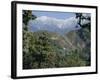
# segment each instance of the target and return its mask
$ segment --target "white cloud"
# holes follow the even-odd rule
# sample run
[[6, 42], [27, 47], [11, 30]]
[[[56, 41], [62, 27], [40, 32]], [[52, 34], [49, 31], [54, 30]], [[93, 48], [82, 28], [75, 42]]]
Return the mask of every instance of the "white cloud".
[[[71, 17], [67, 19], [58, 19], [50, 17], [44, 16], [42, 16], [37, 18], [34, 20], [30, 20], [29, 23], [28, 27], [29, 25], [29, 30], [35, 32], [33, 31], [44, 30], [60, 33], [66, 33], [73, 30], [77, 30], [81, 28], [77, 23], [77, 19], [73, 17]], [[83, 24], [86, 23], [85, 21]]]

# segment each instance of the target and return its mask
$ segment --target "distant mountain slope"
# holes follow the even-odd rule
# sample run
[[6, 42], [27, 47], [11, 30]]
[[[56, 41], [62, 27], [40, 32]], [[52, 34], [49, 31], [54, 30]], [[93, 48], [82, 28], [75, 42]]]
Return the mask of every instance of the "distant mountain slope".
[[[67, 19], [58, 19], [50, 17], [44, 16], [40, 16], [42, 17], [39, 17], [34, 20], [30, 20], [28, 25], [29, 29], [29, 31], [34, 32], [40, 30], [45, 30], [53, 32], [58, 32], [56, 33], [64, 34], [71, 31], [76, 30], [82, 29], [81, 28], [79, 24], [78, 26], [78, 19], [74, 18], [76, 17], [71, 17]], [[82, 26], [84, 24], [86, 24], [90, 22], [87, 20], [83, 20], [82, 22]]]
[[[24, 18], [25, 22], [29, 24], [25, 25], [25, 23], [23, 23], [23, 69], [35, 69], [40, 68], [38, 69], [45, 68], [50, 68], [67, 67], [75, 67], [86, 66], [90, 66], [91, 64], [91, 26], [90, 22], [86, 19], [87, 20], [82, 20], [81, 24], [80, 25], [79, 25], [77, 21], [79, 20], [74, 17], [72, 17], [65, 19], [58, 19], [51, 17], [44, 16], [36, 17], [32, 21], [30, 18], [27, 22], [27, 18], [31, 17], [29, 16]], [[81, 28], [80, 26], [81, 25]]]
[[[81, 29], [81, 30], [77, 31], [72, 31], [66, 34], [67, 35], [62, 35], [58, 34], [55, 32], [44, 31], [42, 30], [34, 32], [25, 31], [24, 34], [23, 50], [24, 56], [23, 61], [24, 59], [23, 69], [27, 69], [40, 68], [45, 68], [62, 67], [73, 67], [86, 66], [90, 66], [91, 63], [90, 62], [91, 57], [90, 50], [90, 44], [91, 46], [90, 37], [90, 33], [88, 29]], [[82, 32], [80, 31], [82, 30]]]
[[66, 33], [73, 30], [77, 30], [81, 28], [77, 23], [77, 19], [76, 19], [73, 17], [63, 20], [64, 19], [58, 19], [50, 17], [44, 16], [40, 16], [42, 17], [39, 17], [34, 20], [30, 20], [29, 25], [29, 30], [33, 32], [36, 31], [41, 30], [45, 30], [53, 32], [56, 32], [62, 34]]
[[[68, 33], [65, 35], [60, 35], [55, 32], [56, 33], [52, 32], [52, 33], [48, 31], [43, 31], [44, 30], [40, 31], [34, 32], [34, 35], [37, 36], [41, 35], [43, 32], [46, 32], [44, 33], [48, 35], [47, 36], [51, 43], [51, 45], [56, 46], [57, 46], [61, 49], [64, 50], [69, 51], [77, 49], [81, 50], [85, 48], [86, 48], [86, 47], [88, 41], [89, 43], [90, 39], [89, 37], [90, 33], [88, 31], [88, 37], [85, 39], [87, 39], [87, 43], [86, 40], [85, 42], [83, 38], [82, 37], [82, 36], [85, 37], [87, 36], [82, 34], [81, 35], [80, 37], [79, 32], [80, 34], [80, 30], [76, 31], [72, 31]], [[86, 33], [86, 31], [83, 31], [83, 33]]]

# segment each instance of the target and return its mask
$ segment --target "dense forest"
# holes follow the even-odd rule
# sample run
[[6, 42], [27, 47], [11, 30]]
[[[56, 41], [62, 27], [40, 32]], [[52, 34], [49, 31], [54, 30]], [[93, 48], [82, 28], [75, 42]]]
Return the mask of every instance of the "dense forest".
[[63, 36], [58, 34], [55, 32], [50, 32], [45, 30], [34, 32], [30, 32], [28, 29], [28, 24], [29, 20], [34, 20], [38, 17], [34, 15], [33, 16], [32, 11], [28, 10], [23, 10], [23, 69], [30, 69], [47, 68], [51, 68], [68, 67], [76, 67], [85, 66], [89, 66], [91, 65], [90, 61], [91, 59], [90, 49], [91, 45], [91, 35], [90, 37], [91, 31], [91, 27], [90, 23], [83, 25], [81, 25], [81, 21], [85, 19], [87, 19], [91, 21], [91, 18], [89, 17], [85, 17], [81, 14], [83, 13], [74, 13], [76, 14], [76, 18], [79, 19], [79, 23], [78, 24], [82, 27], [81, 29], [76, 31], [72, 31], [68, 33], [67, 33]]

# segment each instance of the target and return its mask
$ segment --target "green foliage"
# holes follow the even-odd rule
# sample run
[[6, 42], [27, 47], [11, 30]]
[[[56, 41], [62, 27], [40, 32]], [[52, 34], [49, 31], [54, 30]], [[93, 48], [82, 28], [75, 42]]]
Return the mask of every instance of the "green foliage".
[[76, 18], [79, 18], [79, 20], [78, 24], [81, 25], [82, 15], [82, 13], [76, 13]]
[[[34, 21], [36, 18], [36, 16], [32, 14], [32, 11], [28, 10], [23, 10], [23, 69], [29, 69], [46, 68], [50, 68], [67, 67], [74, 67], [85, 66], [89, 66], [91, 64], [90, 61], [90, 38], [91, 40], [90, 33], [90, 23], [82, 26], [81, 25], [82, 29], [77, 32], [70, 34], [69, 37], [67, 36], [69, 35], [65, 36], [66, 38], [64, 38], [59, 35], [58, 34], [45, 31], [29, 32], [28, 29], [27, 25], [29, 21], [29, 20], [33, 19]], [[81, 19], [83, 18], [81, 12], [79, 15], [78, 13], [76, 14], [77, 16], [75, 17], [80, 19], [79, 23], [81, 23]], [[79, 47], [82, 45], [78, 42], [84, 42], [85, 47]], [[67, 42], [67, 37], [70, 38], [68, 40]], [[80, 46], [76, 46], [79, 44], [80, 44]], [[77, 39], [80, 38], [79, 40]]]
[[86, 62], [81, 58], [81, 53], [80, 52], [82, 51], [80, 51], [76, 49], [76, 50], [73, 51], [73, 49], [70, 53], [70, 55], [66, 55], [67, 59], [66, 57], [66, 65], [69, 67], [74, 67], [77, 66], [75, 67], [80, 66], [86, 66]]
[[66, 50], [65, 52], [60, 45], [56, 44], [53, 44], [56, 42], [54, 42], [50, 39], [50, 35], [49, 33], [44, 31], [38, 32], [33, 32], [35, 33], [24, 31], [23, 44], [23, 61], [24, 61], [23, 65], [23, 69], [27, 69], [42, 68], [47, 68], [62, 67], [71, 67], [82, 66], [86, 66], [86, 64], [87, 64], [85, 59], [82, 56], [82, 51], [77, 49], [68, 51]]
[[[25, 31], [24, 30], [23, 36], [24, 34], [23, 41], [24, 41], [23, 44], [23, 55], [24, 53], [23, 58], [24, 63], [28, 63], [28, 65], [33, 65], [35, 63], [37, 66], [37, 68], [40, 68], [44, 66], [45, 67], [46, 66], [50, 67], [51, 64], [54, 64], [52, 63], [51, 63], [47, 65], [46, 63], [49, 62], [51, 62], [51, 60], [54, 60], [48, 57], [53, 56], [53, 52], [52, 54], [53, 50], [51, 45], [50, 47], [50, 42], [48, 38], [47, 36], [46, 38], [46, 33], [43, 32], [43, 33], [40, 34], [42, 35], [38, 34], [38, 36], [33, 33]], [[23, 65], [24, 66], [22, 67], [26, 68], [28, 67], [24, 67], [25, 66], [27, 65]], [[33, 66], [30, 67], [33, 68]], [[27, 59], [30, 58], [29, 60]]]
[[30, 20], [32, 20], [36, 19], [36, 16], [32, 14], [32, 11], [30, 10], [23, 10], [23, 20], [24, 26], [25, 24], [24, 30], [28, 30], [27, 25], [29, 21]]
[[76, 18], [79, 19], [78, 24], [83, 28], [87, 28], [90, 32], [91, 28], [91, 24], [90, 26], [91, 23], [85, 24], [86, 25], [81, 25], [82, 20], [87, 20], [91, 22], [91, 17], [90, 16], [86, 17], [82, 15], [84, 14], [80, 13], [74, 13], [76, 14]]

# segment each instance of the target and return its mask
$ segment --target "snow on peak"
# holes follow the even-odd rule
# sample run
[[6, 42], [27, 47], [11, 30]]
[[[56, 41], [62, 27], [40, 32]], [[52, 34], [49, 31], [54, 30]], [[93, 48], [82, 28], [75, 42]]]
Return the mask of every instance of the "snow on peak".
[[36, 19], [39, 20], [44, 20], [44, 21], [48, 19], [48, 17], [46, 16], [42, 16]]
[[41, 30], [45, 30], [53, 32], [62, 33], [60, 34], [65, 33], [66, 33], [73, 30], [77, 30], [81, 28], [77, 23], [77, 19], [76, 19], [73, 17], [66, 19], [57, 19], [52, 17], [42, 16], [40, 17], [39, 17], [34, 20], [30, 20], [28, 26], [29, 26], [29, 30], [33, 32], [36, 31]]

